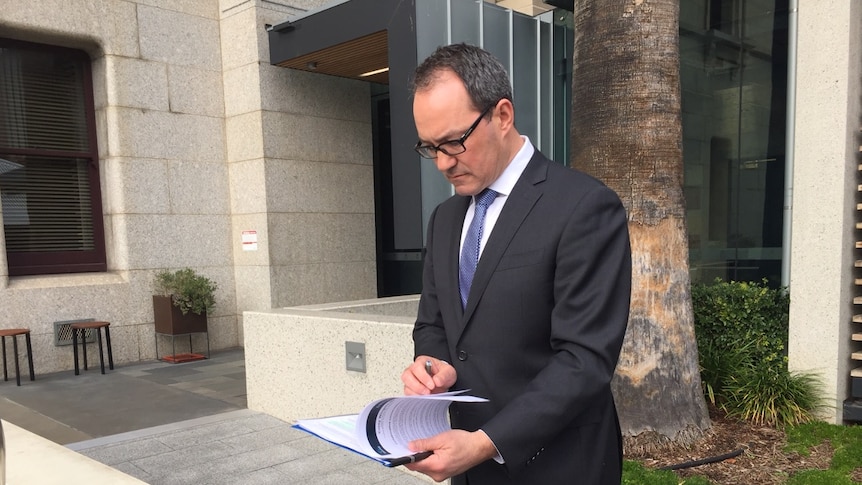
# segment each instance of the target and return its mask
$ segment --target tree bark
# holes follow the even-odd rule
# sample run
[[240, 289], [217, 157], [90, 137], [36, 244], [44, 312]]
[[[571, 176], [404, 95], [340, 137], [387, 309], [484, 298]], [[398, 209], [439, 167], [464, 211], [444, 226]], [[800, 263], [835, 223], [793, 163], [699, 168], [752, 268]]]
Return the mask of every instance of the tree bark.
[[683, 172], [679, 57], [679, 0], [576, 0], [574, 12], [573, 106], [571, 130], [572, 166], [598, 177], [619, 194], [628, 212], [633, 262], [633, 286], [629, 325], [613, 384], [626, 450], [655, 450], [670, 446], [691, 444], [711, 426], [701, 385], [691, 303], [685, 204], [682, 190]]

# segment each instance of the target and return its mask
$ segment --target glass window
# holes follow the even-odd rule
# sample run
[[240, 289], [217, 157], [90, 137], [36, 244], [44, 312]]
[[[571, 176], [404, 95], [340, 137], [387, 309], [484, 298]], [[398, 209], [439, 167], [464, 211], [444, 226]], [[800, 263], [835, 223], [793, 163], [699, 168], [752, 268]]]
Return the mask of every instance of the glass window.
[[20, 275], [76, 272], [105, 271], [106, 267], [91, 77], [89, 57], [83, 51], [0, 39], [0, 193], [9, 275]]
[[709, 282], [718, 277], [726, 280], [757, 281], [766, 278], [774, 285], [780, 284], [781, 280], [787, 65], [787, 0], [710, 0], [706, 2], [681, 2], [680, 7], [680, 44], [686, 198], [692, 275], [693, 282]]

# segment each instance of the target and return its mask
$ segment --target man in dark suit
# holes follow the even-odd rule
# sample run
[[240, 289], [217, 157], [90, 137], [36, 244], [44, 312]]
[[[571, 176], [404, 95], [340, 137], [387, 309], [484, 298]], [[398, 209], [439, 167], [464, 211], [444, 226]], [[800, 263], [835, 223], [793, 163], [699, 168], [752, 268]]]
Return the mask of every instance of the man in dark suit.
[[[453, 430], [411, 443], [413, 451], [433, 450], [433, 456], [408, 466], [439, 481], [453, 476], [453, 484], [485, 485], [520, 484], [620, 484], [622, 459], [620, 431], [610, 386], [627, 324], [631, 279], [631, 261], [626, 212], [616, 194], [596, 179], [548, 160], [515, 128], [511, 89], [505, 69], [492, 55], [476, 47], [462, 44], [441, 47], [417, 68], [414, 81], [414, 118], [419, 138], [416, 149], [424, 158], [432, 158], [457, 193], [434, 210], [428, 225], [422, 295], [414, 330], [415, 360], [402, 374], [406, 394], [426, 394], [461, 388], [490, 400], [486, 403], [453, 404], [450, 413]], [[475, 272], [464, 267], [476, 259]]]

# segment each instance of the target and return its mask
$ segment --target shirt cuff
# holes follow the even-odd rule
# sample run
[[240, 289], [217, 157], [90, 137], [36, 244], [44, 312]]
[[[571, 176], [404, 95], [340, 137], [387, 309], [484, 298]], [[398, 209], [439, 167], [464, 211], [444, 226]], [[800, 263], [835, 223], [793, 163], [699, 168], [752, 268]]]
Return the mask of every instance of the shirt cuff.
[[496, 454], [493, 458], [496, 463], [501, 464], [501, 465], [506, 463], [505, 462], [502, 456], [497, 448], [495, 443], [488, 436], [482, 429], [477, 430], [481, 432], [485, 435], [495, 448]]

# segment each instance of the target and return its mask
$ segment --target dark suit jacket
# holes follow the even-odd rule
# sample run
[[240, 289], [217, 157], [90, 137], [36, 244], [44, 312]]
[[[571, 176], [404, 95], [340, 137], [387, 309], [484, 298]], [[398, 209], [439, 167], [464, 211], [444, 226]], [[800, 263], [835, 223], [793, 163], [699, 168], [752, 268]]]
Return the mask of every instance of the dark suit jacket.
[[593, 177], [552, 162], [537, 151], [507, 199], [477, 266], [466, 309], [462, 311], [458, 286], [459, 240], [470, 198], [456, 195], [440, 204], [432, 214], [428, 228], [422, 292], [414, 333], [415, 355], [429, 355], [451, 362], [459, 376], [453, 389], [472, 389], [471, 393], [488, 398], [491, 402], [452, 405], [452, 426], [472, 431], [481, 428], [493, 440], [505, 462], [504, 466], [490, 460], [453, 479], [453, 484], [620, 484], [622, 454], [620, 434], [610, 383], [619, 355], [628, 317], [631, 281], [631, 260], [625, 209], [615, 193]]

